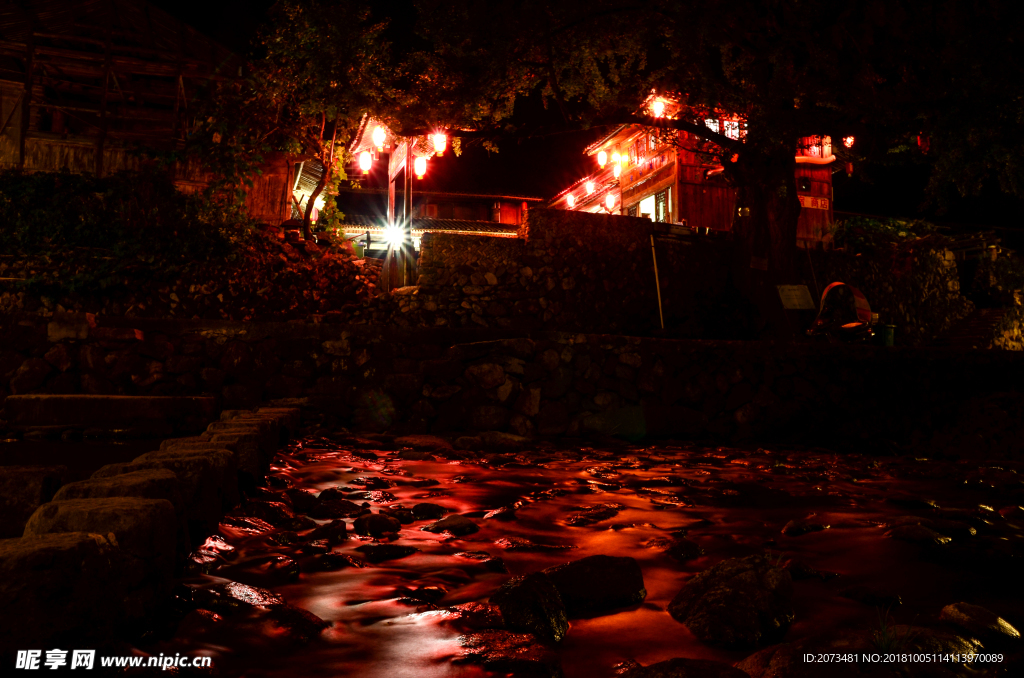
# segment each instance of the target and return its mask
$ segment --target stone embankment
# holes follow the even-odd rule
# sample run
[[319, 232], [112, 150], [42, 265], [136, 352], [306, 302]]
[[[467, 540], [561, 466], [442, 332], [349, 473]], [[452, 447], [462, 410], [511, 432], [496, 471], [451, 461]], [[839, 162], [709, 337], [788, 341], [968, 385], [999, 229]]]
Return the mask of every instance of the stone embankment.
[[[200, 435], [163, 441], [158, 451], [146, 453], [130, 462], [103, 466], [88, 479], [60, 486], [60, 468], [43, 467], [2, 467], [4, 487], [19, 482], [32, 490], [5, 497], [4, 532], [16, 531], [23, 536], [0, 540], [0, 634], [4, 651], [35, 646], [44, 641], [54, 648], [68, 641], [105, 643], [117, 635], [131, 636], [150, 625], [169, 602], [173, 579], [191, 551], [217, 530], [222, 514], [238, 505], [242, 493], [251, 492], [262, 481], [276, 448], [299, 428], [298, 408], [261, 408], [255, 411], [226, 411]], [[105, 399], [109, 408], [117, 405], [116, 399]]]
[[261, 324], [137, 321], [134, 327], [110, 327], [82, 316], [60, 316], [45, 325], [10, 324], [2, 328], [0, 395], [10, 394], [0, 417], [10, 436], [60, 437], [75, 426], [40, 426], [18, 419], [23, 397], [37, 393], [211, 397], [219, 408], [250, 408], [275, 399], [321, 410], [331, 416], [333, 424], [394, 433], [504, 433], [527, 437], [607, 435], [730, 440], [781, 440], [862, 448], [878, 444], [921, 445], [948, 427], [952, 436], [961, 417], [979, 408], [1003, 427], [969, 446], [983, 454], [1013, 453], [1013, 396], [1021, 382], [1024, 361], [1018, 354], [995, 352], [744, 342], [679, 341], [602, 335], [506, 330], [407, 330], [305, 323]]

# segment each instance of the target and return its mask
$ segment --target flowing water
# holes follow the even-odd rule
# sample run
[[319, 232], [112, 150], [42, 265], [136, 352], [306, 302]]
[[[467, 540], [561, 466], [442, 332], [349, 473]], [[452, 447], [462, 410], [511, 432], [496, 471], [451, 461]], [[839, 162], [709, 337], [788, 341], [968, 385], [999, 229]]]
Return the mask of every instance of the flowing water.
[[[173, 637], [145, 648], [149, 653], [209, 653], [224, 675], [269, 676], [357, 676], [364, 678], [487, 676], [485, 669], [459, 660], [464, 650], [444, 608], [487, 599], [508, 577], [492, 558], [501, 558], [512, 576], [596, 554], [634, 557], [642, 569], [647, 595], [643, 604], [587, 619], [572, 619], [567, 637], [556, 649], [567, 678], [611, 676], [619, 663], [631, 660], [645, 665], [675, 657], [704, 658], [733, 663], [751, 653], [710, 649], [667, 613], [668, 604], [688, 578], [726, 558], [760, 554], [818, 573], [794, 581], [794, 620], [785, 642], [824, 632], [877, 629], [883, 606], [899, 623], [934, 621], [943, 606], [961, 601], [987, 606], [1017, 626], [1024, 622], [1018, 559], [1024, 550], [1021, 482], [1013, 468], [968, 462], [840, 455], [823, 450], [743, 449], [676, 446], [541, 447], [516, 454], [476, 454], [467, 459], [404, 460], [383, 444], [343, 438], [306, 438], [279, 452], [261, 498], [284, 501], [283, 488], [344, 488], [351, 500], [367, 502], [373, 511], [430, 502], [471, 518], [481, 529], [462, 538], [423, 531], [430, 519], [405, 524], [393, 544], [418, 549], [409, 556], [372, 564], [358, 548], [374, 541], [354, 534], [332, 549], [365, 564], [331, 571], [312, 571], [315, 557], [301, 544], [282, 544], [281, 531], [259, 521], [227, 520], [221, 526], [223, 559], [209, 573], [186, 581], [191, 586], [210, 586], [228, 579], [266, 588], [331, 624], [317, 637], [301, 645], [278, 626], [258, 616], [186, 617]], [[885, 536], [890, 526], [924, 521], [951, 541], [927, 545]], [[666, 551], [683, 534], [704, 552], [680, 561]], [[295, 560], [301, 572], [268, 565], [274, 553]], [[515, 512], [487, 518], [487, 512], [507, 506]], [[782, 532], [795, 519], [811, 527]], [[590, 508], [598, 522], [578, 518]]]

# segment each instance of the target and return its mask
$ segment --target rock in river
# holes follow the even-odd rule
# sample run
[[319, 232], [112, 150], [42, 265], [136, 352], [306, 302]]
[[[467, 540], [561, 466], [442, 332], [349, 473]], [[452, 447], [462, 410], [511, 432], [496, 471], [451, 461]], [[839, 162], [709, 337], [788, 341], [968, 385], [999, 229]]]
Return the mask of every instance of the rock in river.
[[622, 678], [749, 678], [748, 674], [727, 664], [708, 660], [681, 658], [676, 658], [650, 665], [646, 667], [639, 666], [630, 670], [623, 674]]
[[458, 641], [465, 650], [463, 661], [483, 664], [486, 669], [505, 675], [527, 678], [559, 678], [563, 675], [556, 653], [541, 644], [533, 635], [525, 633], [516, 633], [500, 630], [488, 630], [461, 636]]
[[647, 594], [641, 569], [633, 558], [595, 555], [543, 570], [557, 590], [569, 617], [600, 614], [622, 607], [638, 604], [644, 600]]
[[380, 538], [386, 534], [396, 533], [400, 531], [401, 527], [401, 523], [393, 517], [378, 513], [379, 514], [365, 514], [356, 519], [354, 523], [354, 531], [358, 534], [371, 536], [376, 538]]
[[568, 629], [568, 625], [565, 607], [555, 586], [544, 573], [536, 572], [529, 575], [514, 577], [501, 586], [490, 599], [491, 603], [498, 606], [507, 627], [513, 630], [529, 632], [542, 639], [558, 642], [563, 639]]
[[374, 564], [387, 561], [406, 557], [418, 551], [418, 549], [414, 547], [391, 544], [376, 544], [357, 547], [356, 550], [364, 554], [365, 559], [369, 562]]
[[983, 607], [961, 602], [945, 606], [941, 611], [940, 619], [955, 625], [986, 642], [1020, 640], [1020, 634], [1017, 629], [993, 612]]
[[669, 605], [669, 611], [673, 618], [682, 623], [703, 642], [709, 645], [735, 649], [751, 648], [763, 643], [779, 640], [793, 620], [792, 595], [792, 580], [789, 573], [772, 565], [764, 556], [750, 556], [745, 558], [729, 559], [696, 575], [687, 582]]
[[423, 528], [426, 531], [439, 534], [446, 532], [456, 536], [463, 536], [477, 532], [479, 528], [472, 520], [460, 515], [451, 515]]

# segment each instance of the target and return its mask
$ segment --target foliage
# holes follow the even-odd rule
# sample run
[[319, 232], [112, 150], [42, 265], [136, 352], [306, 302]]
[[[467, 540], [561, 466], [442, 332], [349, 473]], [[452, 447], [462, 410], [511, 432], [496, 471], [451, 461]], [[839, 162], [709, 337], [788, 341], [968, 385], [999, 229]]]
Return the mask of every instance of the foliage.
[[[769, 254], [771, 270], [785, 276], [792, 266], [798, 215], [793, 156], [800, 137], [830, 134], [840, 160], [862, 163], [932, 163], [931, 195], [938, 200], [950, 187], [962, 193], [976, 192], [985, 181], [998, 181], [1003, 190], [1024, 194], [1024, 106], [1021, 4], [1002, 0], [916, 0], [828, 2], [739, 0], [620, 2], [613, 0], [501, 3], [478, 0], [419, 0], [420, 34], [431, 46], [406, 60], [422, 87], [416, 105], [405, 108], [409, 126], [435, 120], [482, 131], [491, 137], [640, 122], [690, 134], [702, 151], [725, 168], [724, 177], [739, 189], [739, 203], [752, 209], [734, 226], [742, 250], [758, 256]], [[677, 98], [682, 108], [676, 120], [652, 119], [637, 109], [653, 89]], [[747, 122], [747, 138], [740, 144], [706, 128], [703, 118], [737, 115]], [[557, 116], [518, 115], [538, 98]], [[847, 136], [855, 137], [854, 149], [844, 150], [838, 141]]]
[[899, 652], [907, 649], [917, 638], [919, 633], [910, 626], [905, 626], [901, 629], [890, 615], [890, 607], [883, 612], [880, 608], [878, 612], [878, 627], [873, 633], [872, 641], [878, 649], [885, 653]]
[[[165, 173], [156, 170], [122, 172], [102, 178], [68, 173], [28, 173], [12, 170], [0, 172], [0, 249], [28, 258], [40, 257], [63, 262], [58, 275], [48, 277], [37, 273], [26, 276], [23, 288], [53, 295], [110, 289], [117, 286], [126, 271], [140, 269], [156, 279], [204, 260], [232, 260], [252, 239], [251, 221], [233, 208], [209, 200], [205, 194], [186, 195], [178, 191]], [[45, 264], [29, 271], [45, 269]]]
[[1018, 290], [1024, 290], [1024, 262], [1019, 256], [1015, 255], [997, 257], [994, 261], [987, 256], [982, 257], [977, 274], [978, 279], [986, 281], [986, 286], [992, 287], [1000, 292], [1011, 293]]
[[63, 171], [56, 173], [26, 173], [16, 170], [0, 171], [0, 247], [8, 251], [52, 251], [73, 248], [105, 248], [115, 257], [151, 256], [158, 254], [165, 263], [172, 265], [201, 257], [226, 256], [234, 245], [247, 239], [250, 225], [247, 219], [230, 207], [211, 202], [205, 194], [185, 195], [177, 190], [167, 174], [158, 171], [122, 172], [100, 178]]
[[225, 187], [237, 193], [244, 192], [244, 181], [270, 153], [287, 153], [298, 159], [317, 159], [327, 170], [307, 206], [304, 224], [307, 239], [311, 206], [322, 191], [347, 178], [343, 167], [348, 158], [345, 150], [366, 114], [377, 114], [385, 102], [396, 104], [389, 45], [382, 35], [387, 24], [373, 21], [367, 5], [357, 0], [284, 0], [275, 4], [265, 30], [258, 36], [258, 53], [245, 80], [224, 85], [213, 100], [209, 116], [192, 137], [193, 147]]
[[910, 220], [875, 218], [855, 216], [834, 222], [832, 235], [835, 246], [858, 252], [889, 248], [910, 244], [920, 239], [938, 235], [938, 227], [924, 220]]

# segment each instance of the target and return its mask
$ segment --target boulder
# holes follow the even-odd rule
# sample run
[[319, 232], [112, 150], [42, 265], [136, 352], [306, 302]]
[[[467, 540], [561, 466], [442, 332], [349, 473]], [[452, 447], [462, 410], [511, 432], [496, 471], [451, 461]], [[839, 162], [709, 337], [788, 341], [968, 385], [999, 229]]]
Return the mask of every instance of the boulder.
[[1020, 634], [1017, 629], [995, 613], [983, 607], [961, 602], [945, 606], [940, 613], [940, 619], [954, 625], [985, 642], [1016, 641], [1020, 640]]
[[472, 520], [460, 515], [452, 515], [443, 518], [421, 529], [434, 533], [448, 533], [455, 536], [465, 536], [476, 532], [480, 529]]
[[773, 565], [763, 556], [750, 556], [745, 558], [729, 559], [696, 575], [688, 581], [670, 603], [669, 610], [672, 617], [685, 625], [699, 639], [708, 645], [734, 649], [747, 649], [780, 639], [793, 620], [792, 595], [792, 579], [788, 572]]
[[412, 510], [415, 518], [418, 520], [436, 519], [440, 518], [451, 509], [435, 504], [425, 502], [414, 505]]
[[363, 554], [367, 561], [374, 564], [391, 560], [403, 558], [413, 554], [419, 550], [415, 547], [392, 544], [368, 544], [355, 549]]
[[437, 436], [427, 435], [410, 435], [396, 438], [393, 443], [399, 447], [408, 447], [419, 452], [452, 449], [451, 443], [443, 438]]
[[563, 674], [556, 653], [539, 642], [535, 636], [527, 633], [517, 633], [501, 630], [487, 630], [460, 636], [459, 643], [465, 649], [461, 661], [482, 664], [484, 668], [497, 674], [529, 678], [560, 678]]
[[355, 521], [353, 526], [356, 533], [362, 535], [368, 535], [376, 538], [380, 538], [387, 534], [391, 534], [398, 533], [401, 529], [401, 523], [394, 518], [380, 513], [374, 514], [371, 513], [360, 516]]
[[529, 575], [514, 577], [501, 586], [490, 599], [490, 603], [498, 606], [507, 627], [512, 630], [530, 633], [544, 640], [559, 642], [564, 638], [568, 628], [566, 611], [557, 588], [543, 572], [537, 572]]
[[543, 570], [558, 592], [569, 618], [607, 613], [612, 610], [641, 603], [647, 595], [641, 569], [635, 559], [628, 557], [616, 557], [604, 555], [595, 555]]
[[344, 493], [337, 488], [329, 488], [324, 490], [318, 495], [315, 503], [308, 513], [312, 518], [321, 519], [336, 519], [356, 515], [363, 511], [362, 507], [344, 498]]
[[0, 648], [5, 654], [30, 647], [66, 647], [73, 641], [76, 646], [88, 647], [108, 640], [123, 615], [121, 601], [125, 599], [126, 589], [121, 569], [121, 555], [116, 545], [104, 536], [82, 532], [66, 532], [33, 536], [25, 538], [0, 540], [0, 633]]
[[67, 468], [63, 466], [0, 466], [0, 539], [21, 536], [27, 521], [39, 506], [51, 500], [62, 484], [67, 474]]
[[497, 431], [488, 431], [480, 434], [481, 446], [488, 451], [501, 452], [517, 452], [530, 445], [532, 441], [529, 438], [514, 434]]

